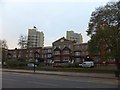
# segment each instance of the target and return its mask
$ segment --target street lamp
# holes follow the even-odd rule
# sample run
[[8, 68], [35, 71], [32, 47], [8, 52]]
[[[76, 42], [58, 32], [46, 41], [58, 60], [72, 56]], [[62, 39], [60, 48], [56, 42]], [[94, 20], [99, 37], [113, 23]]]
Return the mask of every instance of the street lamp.
[[37, 52], [35, 52], [34, 55], [34, 73], [35, 71], [35, 67], [36, 67], [35, 63], [37, 62], [37, 55], [41, 55]]
[[34, 73], [35, 71], [35, 64], [36, 60], [35, 62], [36, 58], [36, 51], [34, 54]]

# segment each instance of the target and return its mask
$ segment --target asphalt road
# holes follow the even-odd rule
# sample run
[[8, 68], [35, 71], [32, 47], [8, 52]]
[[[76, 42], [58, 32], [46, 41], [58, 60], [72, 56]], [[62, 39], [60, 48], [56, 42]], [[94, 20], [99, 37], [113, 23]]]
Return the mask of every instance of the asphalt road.
[[20, 73], [10, 72], [3, 72], [2, 75], [2, 88], [116, 88], [118, 87], [118, 83], [117, 80], [113, 79], [107, 79], [97, 78], [85, 77], [81, 77], [65, 76], [51, 75], [35, 74]]

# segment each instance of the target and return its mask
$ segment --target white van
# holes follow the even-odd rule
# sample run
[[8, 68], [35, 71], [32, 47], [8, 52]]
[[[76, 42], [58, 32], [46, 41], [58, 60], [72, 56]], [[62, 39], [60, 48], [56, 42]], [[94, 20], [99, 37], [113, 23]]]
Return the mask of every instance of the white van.
[[81, 64], [78, 65], [81, 67], [90, 67], [88, 68], [93, 67], [94, 67], [94, 62], [92, 61], [85, 61]]

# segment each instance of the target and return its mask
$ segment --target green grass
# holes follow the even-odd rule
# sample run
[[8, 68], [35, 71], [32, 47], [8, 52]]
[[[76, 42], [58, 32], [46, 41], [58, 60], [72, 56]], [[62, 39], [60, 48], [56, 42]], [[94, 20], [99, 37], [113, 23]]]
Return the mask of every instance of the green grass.
[[115, 73], [113, 72], [117, 69], [116, 68], [110, 67], [102, 67], [88, 68], [67, 68], [57, 67], [59, 68], [55, 67], [39, 67], [35, 69], [40, 70], [53, 71], [58, 71], [71, 72], [83, 72], [96, 73]]
[[[69, 72], [80, 72], [93, 73], [114, 73], [115, 70], [116, 72], [116, 68], [112, 66], [102, 66], [91, 68], [87, 68], [73, 67], [74, 68], [70, 67], [69, 68], [67, 67], [55, 67], [48, 66], [44, 67], [37, 67], [36, 70], [47, 71], [56, 71]], [[24, 69], [25, 71], [25, 69], [29, 70], [33, 70], [34, 69], [32, 66], [32, 68], [24, 66], [25, 67], [15, 67], [10, 69]]]

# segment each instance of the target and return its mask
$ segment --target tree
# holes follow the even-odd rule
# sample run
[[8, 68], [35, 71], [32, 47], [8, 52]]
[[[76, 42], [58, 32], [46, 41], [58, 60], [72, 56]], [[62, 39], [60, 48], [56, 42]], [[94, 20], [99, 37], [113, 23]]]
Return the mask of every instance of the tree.
[[18, 40], [18, 45], [19, 45], [21, 49], [25, 49], [27, 46], [27, 37], [23, 35], [20, 35], [19, 39]]
[[104, 50], [106, 52], [102, 55], [105, 59], [109, 57], [114, 58], [118, 69], [120, 69], [120, 63], [119, 65], [120, 61], [120, 1], [116, 1], [118, 2], [110, 2], [105, 5], [105, 6], [97, 8], [94, 12], [92, 12], [88, 27], [87, 34], [87, 35], [91, 37], [91, 39], [88, 43], [89, 47], [87, 48], [89, 48], [89, 52], [94, 55], [97, 53], [98, 54], [99, 52]]
[[7, 49], [8, 48], [7, 41], [5, 40], [0, 40], [0, 44], [1, 48]]
[[2, 64], [3, 66], [3, 62], [5, 61], [5, 50], [8, 49], [7, 41], [5, 40], [0, 40], [0, 59], [2, 60]]

